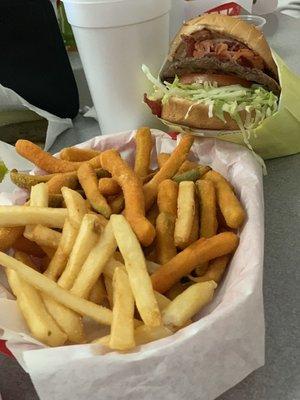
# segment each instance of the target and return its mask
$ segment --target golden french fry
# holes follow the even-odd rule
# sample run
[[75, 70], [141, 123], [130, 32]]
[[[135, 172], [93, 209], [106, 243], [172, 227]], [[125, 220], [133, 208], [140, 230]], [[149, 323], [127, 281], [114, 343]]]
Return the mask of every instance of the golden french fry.
[[101, 154], [100, 151], [95, 150], [91, 149], [83, 149], [75, 147], [69, 147], [62, 149], [59, 154], [60, 158], [60, 159], [68, 161], [79, 162], [88, 161], [97, 156]]
[[62, 273], [58, 281], [58, 284], [65, 289], [71, 289], [84, 263], [99, 237], [99, 236], [95, 229], [97, 222], [97, 217], [90, 214], [86, 214], [83, 218], [79, 231], [71, 251], [66, 267]]
[[34, 270], [23, 263], [13, 258], [2, 252], [0, 252], [0, 265], [6, 268], [9, 268], [17, 272], [20, 277], [34, 287], [40, 291], [53, 298], [53, 299], [83, 316], [87, 316], [100, 323], [106, 325], [111, 325], [112, 317], [112, 311], [102, 306], [97, 305], [87, 300], [81, 298], [60, 287], [53, 281], [44, 275]]
[[210, 171], [209, 171], [204, 175], [202, 179], [206, 180], [210, 180], [211, 181], [215, 184], [220, 181], [225, 182], [233, 189], [233, 188], [230, 182], [224, 178], [225, 177], [216, 171], [212, 170]]
[[174, 257], [177, 253], [176, 247], [174, 241], [175, 217], [172, 215], [163, 212], [157, 217], [156, 224], [156, 255], [158, 263], [164, 264]]
[[104, 178], [101, 178], [98, 183], [98, 188], [100, 192], [103, 196], [111, 196], [119, 194], [122, 191], [121, 188], [117, 182], [112, 178], [106, 178], [108, 177]]
[[[134, 337], [136, 346], [138, 346], [162, 339], [169, 336], [173, 334], [172, 330], [164, 326], [151, 327], [144, 325], [142, 325], [137, 327], [134, 331]], [[100, 344], [104, 346], [109, 347], [110, 335], [103, 337], [99, 339], [94, 340], [92, 343]]]
[[159, 184], [157, 202], [160, 214], [161, 213], [167, 213], [173, 215], [176, 219], [177, 215], [177, 208], [178, 188], [178, 184], [170, 179], [166, 179]]
[[154, 294], [160, 310], [161, 311], [167, 307], [171, 302], [171, 300], [169, 298], [158, 292], [154, 291]]
[[147, 212], [146, 217], [153, 226], [155, 226], [157, 217], [158, 217], [159, 211], [157, 204], [156, 203], [150, 208], [151, 209]]
[[145, 205], [146, 210], [150, 209], [150, 208], [155, 200], [158, 192], [158, 187], [161, 182], [166, 179], [172, 178], [177, 172], [180, 167], [185, 160], [188, 154], [193, 143], [194, 139], [192, 135], [186, 135], [182, 137], [180, 142], [173, 152], [170, 157], [162, 167], [153, 178], [149, 182], [144, 185]]
[[224, 232], [207, 239], [202, 238], [195, 242], [178, 254], [171, 260], [167, 263], [161, 266], [151, 277], [154, 290], [164, 293], [183, 277], [191, 273], [194, 268], [201, 262], [207, 262], [215, 258], [234, 252], [238, 244], [239, 239], [237, 235], [231, 232]]
[[78, 169], [78, 178], [81, 185], [85, 192], [87, 198], [90, 202], [93, 208], [94, 209], [105, 217], [109, 218], [111, 214], [111, 209], [103, 195], [100, 192], [98, 188], [98, 181], [95, 172], [91, 166], [85, 163]]
[[10, 227], [19, 226], [34, 225], [41, 224], [49, 227], [58, 228], [62, 228], [65, 220], [67, 216], [67, 210], [63, 209], [57, 209], [46, 207], [38, 207], [16, 206], [0, 206], [0, 227]]
[[[33, 336], [38, 340], [50, 346], [61, 346], [67, 341], [67, 335], [63, 332], [61, 330], [55, 321], [47, 311], [45, 307], [42, 299], [38, 291], [28, 283], [21, 278], [16, 271], [7, 268], [6, 273], [10, 287], [17, 299], [17, 302], [21, 312]], [[31, 259], [22, 252], [16, 252], [15, 256], [17, 260], [27, 264], [29, 268], [33, 267]]]
[[135, 159], [134, 172], [140, 177], [145, 177], [148, 175], [150, 167], [150, 162], [151, 154], [153, 146], [153, 142], [150, 129], [146, 127], [144, 127], [137, 130], [135, 137], [136, 147]]
[[89, 301], [93, 302], [93, 303], [101, 305], [103, 301], [106, 296], [106, 290], [101, 276], [100, 278], [95, 284], [90, 292]]
[[237, 229], [242, 225], [245, 219], [246, 214], [239, 200], [238, 200], [230, 186], [224, 181], [219, 180], [216, 184], [217, 200], [221, 211], [225, 219], [227, 225], [231, 228]]
[[164, 325], [170, 326], [181, 327], [185, 325], [190, 319], [192, 317], [211, 301], [213, 297], [214, 291], [218, 285], [213, 281], [207, 281], [209, 282], [197, 283], [192, 285], [174, 299], [162, 312], [162, 316]]
[[112, 320], [109, 347], [116, 350], [128, 350], [135, 347], [134, 334], [134, 300], [127, 273], [121, 268], [116, 268], [113, 278], [113, 318]]
[[88, 209], [86, 201], [83, 198], [79, 193], [73, 190], [66, 187], [63, 187], [61, 190], [68, 212], [68, 215], [71, 223], [72, 223], [78, 230], [80, 226], [84, 215], [88, 213]]
[[39, 257], [44, 257], [47, 253], [39, 246], [36, 243], [29, 240], [23, 236], [21, 236], [16, 240], [12, 246], [15, 250], [34, 256]]
[[[40, 247], [45, 254], [46, 254], [50, 261], [54, 256], [56, 251], [56, 249], [55, 248], [47, 246], [40, 246]], [[49, 266], [49, 263], [48, 264]]]
[[114, 235], [111, 222], [109, 222], [104, 229], [102, 234], [98, 240], [95, 245], [91, 250], [78, 275], [71, 289], [71, 293], [72, 293], [80, 297], [87, 298], [92, 288], [96, 282], [103, 271], [104, 267], [113, 255], [117, 247], [117, 244]]
[[112, 279], [114, 274], [115, 269], [119, 267], [120, 268], [124, 268], [125, 270], [125, 265], [121, 262], [113, 257], [114, 258], [111, 258], [105, 266], [103, 270], [103, 274], [109, 278]]
[[[27, 140], [20, 139], [16, 142], [15, 146], [17, 153], [33, 163], [38, 167], [49, 173], [60, 173], [71, 172], [77, 170], [82, 164], [82, 162], [75, 162], [67, 161], [59, 159], [44, 151], [38, 146], [31, 142]], [[97, 168], [101, 167], [101, 163], [100, 156], [97, 156], [87, 162], [94, 168]]]
[[107, 296], [107, 297], [109, 304], [110, 308], [113, 309], [113, 291], [112, 278], [107, 277], [109, 276], [104, 276], [104, 282], [106, 290]]
[[188, 285], [185, 283], [177, 282], [177, 283], [170, 288], [170, 289], [165, 292], [165, 295], [168, 299], [173, 300], [180, 294], [188, 287], [190, 286], [190, 284]]
[[59, 232], [41, 225], [36, 225], [33, 230], [31, 236], [31, 240], [35, 242], [40, 246], [48, 246], [52, 248], [57, 248], [61, 239], [62, 234]]
[[148, 274], [144, 255], [138, 240], [129, 224], [123, 215], [111, 215], [111, 221], [114, 234], [120, 251], [124, 259], [126, 268], [138, 311], [145, 324], [149, 326], [158, 326], [161, 322], [160, 312], [154, 294], [150, 278]]
[[147, 260], [146, 258], [146, 264], [148, 272], [150, 275], [154, 273], [161, 265], [157, 263], [150, 260]]
[[163, 165], [167, 162], [171, 155], [172, 154], [165, 153], [161, 153], [157, 155], [158, 166], [160, 170], [161, 169]]
[[67, 218], [64, 225], [60, 242], [58, 247], [56, 250], [54, 255], [49, 264], [47, 269], [44, 273], [46, 276], [56, 281], [65, 269], [69, 256], [71, 252], [77, 236], [78, 231], [71, 223], [69, 219]]
[[24, 227], [1, 227], [0, 230], [0, 251], [5, 251], [12, 247], [15, 243], [17, 239], [18, 239], [22, 236], [24, 229]]
[[123, 194], [119, 194], [119, 195], [111, 197], [108, 202], [112, 211], [112, 214], [118, 214], [122, 212], [125, 206], [125, 201], [124, 196]]
[[200, 236], [206, 238], [214, 236], [217, 232], [218, 222], [217, 223], [216, 204], [216, 196], [214, 184], [212, 181], [206, 180], [200, 180], [196, 182], [197, 191], [200, 203], [201, 213], [200, 219], [201, 223], [200, 230]]
[[52, 177], [48, 182], [47, 180], [47, 185], [49, 193], [50, 194], [54, 195], [55, 194], [60, 194], [61, 192], [62, 187], [67, 187], [71, 189], [76, 189], [78, 186], [78, 179], [76, 175], [73, 175], [69, 173], [63, 174], [62, 172], [61, 174], [57, 174]]
[[224, 255], [226, 256], [219, 257], [211, 261], [206, 272], [200, 276], [198, 277], [191, 277], [190, 279], [194, 281], [195, 282], [204, 282], [213, 280], [217, 283], [219, 283], [220, 282], [228, 264], [230, 259], [230, 255]]
[[179, 183], [178, 199], [177, 204], [177, 218], [175, 223], [175, 227], [174, 236], [175, 245], [179, 247], [184, 247], [189, 240], [192, 230], [194, 220], [195, 212], [195, 187], [194, 182], [189, 181]]
[[103, 167], [107, 169], [122, 188], [125, 200], [125, 213], [126, 217], [139, 240], [144, 246], [148, 246], [153, 242], [155, 235], [155, 230], [152, 224], [145, 218], [145, 207], [143, 190], [141, 180], [129, 166], [120, 156], [115, 150], [108, 150], [103, 152], [101, 156]]

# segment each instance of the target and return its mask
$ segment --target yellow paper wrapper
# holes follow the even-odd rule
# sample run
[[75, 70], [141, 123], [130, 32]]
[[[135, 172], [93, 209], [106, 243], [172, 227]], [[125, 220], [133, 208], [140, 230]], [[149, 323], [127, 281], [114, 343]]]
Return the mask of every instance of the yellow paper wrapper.
[[[282, 91], [280, 97], [279, 107], [277, 112], [263, 121], [256, 129], [251, 132], [249, 142], [254, 151], [264, 159], [280, 157], [298, 153], [300, 152], [300, 77], [291, 71], [281, 58], [277, 54], [272, 53], [278, 68], [280, 83]], [[199, 136], [210, 137], [218, 137], [219, 139], [245, 145], [245, 139], [241, 131], [211, 131], [195, 129], [173, 124], [167, 121], [161, 121], [172, 129], [182, 132], [189, 132]]]

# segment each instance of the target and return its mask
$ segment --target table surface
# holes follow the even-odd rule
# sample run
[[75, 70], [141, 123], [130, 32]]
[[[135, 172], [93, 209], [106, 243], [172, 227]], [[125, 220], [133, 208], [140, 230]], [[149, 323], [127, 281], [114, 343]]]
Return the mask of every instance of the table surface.
[[[254, 372], [236, 386], [218, 398], [218, 400], [300, 400], [300, 381], [299, 371], [300, 347], [299, 342], [300, 320], [297, 316], [297, 306], [299, 312], [299, 286], [296, 282], [297, 273], [299, 278], [298, 265], [300, 257], [300, 232], [299, 228], [300, 206], [300, 189], [299, 185], [300, 167], [300, 154], [267, 161], [268, 175], [264, 180], [266, 236], [265, 247], [264, 280], [264, 296], [266, 327], [266, 361], [265, 366]], [[294, 42], [300, 39], [300, 21], [281, 14], [276, 13], [267, 16], [268, 23], [265, 28], [265, 32], [274, 49], [279, 53], [296, 72], [300, 73], [300, 55], [299, 46]], [[0, 392], [4, 400], [38, 400], [37, 396], [29, 378], [15, 360], [0, 355]], [[69, 146], [81, 142], [100, 133], [94, 121], [80, 117], [75, 120], [74, 130], [63, 133], [51, 149], [54, 153], [65, 146]], [[83, 135], [82, 127], [86, 128]]]

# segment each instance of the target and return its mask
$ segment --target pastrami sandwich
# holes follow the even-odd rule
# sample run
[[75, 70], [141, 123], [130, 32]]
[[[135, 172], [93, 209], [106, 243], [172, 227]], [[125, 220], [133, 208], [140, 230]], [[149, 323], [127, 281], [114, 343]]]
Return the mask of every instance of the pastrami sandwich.
[[277, 111], [280, 88], [277, 67], [273, 59], [271, 51], [261, 31], [249, 24], [236, 18], [215, 14], [208, 14], [186, 22], [171, 44], [170, 53], [157, 79], [153, 77], [147, 67], [143, 65], [143, 71], [154, 86], [154, 91], [149, 95], [145, 95], [144, 100], [155, 115], [170, 123], [205, 130], [241, 130], [255, 128], [266, 118]]

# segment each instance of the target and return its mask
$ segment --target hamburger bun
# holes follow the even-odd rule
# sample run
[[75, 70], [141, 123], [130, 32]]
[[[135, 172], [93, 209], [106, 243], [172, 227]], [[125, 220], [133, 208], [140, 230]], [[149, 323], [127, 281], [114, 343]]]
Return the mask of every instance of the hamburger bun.
[[[179, 97], [171, 97], [166, 104], [163, 105], [161, 118], [167, 121], [175, 124], [182, 125], [192, 128], [207, 130], [240, 130], [236, 122], [232, 119], [228, 113], [224, 113], [226, 123], [215, 116], [209, 118], [209, 109], [207, 105], [195, 102]], [[239, 112], [243, 122], [245, 119], [246, 113]]]
[[182, 35], [190, 36], [192, 34], [203, 29], [206, 29], [217, 32], [217, 33], [231, 38], [237, 40], [245, 45], [259, 55], [264, 61], [267, 67], [272, 73], [274, 77], [278, 77], [277, 67], [275, 63], [269, 46], [262, 32], [253, 25], [239, 19], [225, 15], [215, 14], [207, 14], [193, 19], [186, 22], [176, 36], [171, 45], [168, 61], [170, 62], [174, 61], [177, 52], [182, 42]]

